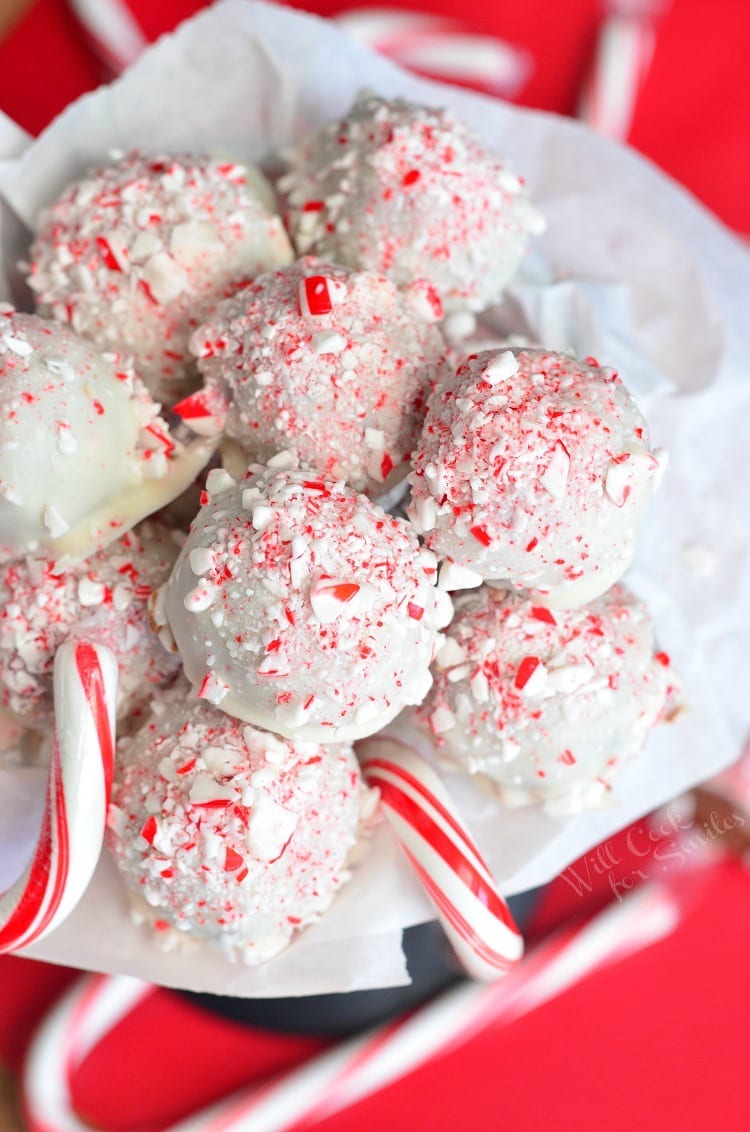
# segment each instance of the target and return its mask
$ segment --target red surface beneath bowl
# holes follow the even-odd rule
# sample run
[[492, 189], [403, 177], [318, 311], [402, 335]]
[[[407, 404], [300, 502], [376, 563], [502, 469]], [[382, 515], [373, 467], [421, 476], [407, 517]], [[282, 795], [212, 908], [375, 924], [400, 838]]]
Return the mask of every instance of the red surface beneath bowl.
[[[696, 1130], [721, 1121], [726, 1128], [742, 1128], [750, 1119], [750, 1094], [741, 1084], [745, 1067], [746, 1006], [750, 989], [746, 953], [750, 930], [750, 874], [734, 861], [723, 861], [701, 875], [685, 919], [674, 935], [618, 965], [598, 973], [507, 1028], [490, 1028], [451, 1055], [439, 1058], [361, 1104], [320, 1124], [321, 1131], [430, 1128], [436, 1132], [453, 1132], [453, 1128], [607, 1128], [609, 1132], [631, 1132], [633, 1127]], [[159, 992], [112, 1033], [85, 1062], [72, 1085], [77, 1110], [92, 1126], [113, 1131], [158, 1128], [243, 1085], [299, 1063], [325, 1046], [322, 1042], [250, 1029], [203, 1012], [168, 992]], [[645, 875], [657, 880], [663, 863], [651, 852], [643, 856], [649, 834], [641, 822], [600, 849], [592, 851], [547, 890], [531, 934], [538, 937], [558, 923], [591, 912]], [[12, 957], [0, 959], [0, 1060], [18, 1069], [29, 1035], [44, 1012], [76, 975], [70, 971]], [[687, 855], [672, 848], [671, 865], [687, 864]], [[695, 873], [687, 873], [685, 883], [696, 885]]]

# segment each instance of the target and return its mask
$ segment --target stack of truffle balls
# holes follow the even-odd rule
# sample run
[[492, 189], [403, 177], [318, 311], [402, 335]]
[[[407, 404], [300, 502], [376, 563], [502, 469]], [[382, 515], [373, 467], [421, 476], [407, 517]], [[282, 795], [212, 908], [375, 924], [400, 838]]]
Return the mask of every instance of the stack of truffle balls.
[[[6, 719], [45, 736], [51, 728], [51, 664], [59, 643], [77, 635], [109, 645], [118, 657], [120, 742], [108, 840], [135, 910], [167, 944], [191, 935], [249, 964], [267, 960], [328, 907], [362, 849], [377, 800], [363, 782], [351, 743], [378, 731], [406, 709], [433, 738], [436, 751], [512, 804], [535, 802], [563, 810], [594, 804], [664, 711], [672, 676], [641, 604], [617, 583], [632, 558], [637, 527], [660, 470], [644, 422], [617, 374], [596, 362], [536, 349], [492, 349], [450, 366], [446, 339], [503, 296], [541, 222], [518, 177], [448, 112], [369, 96], [296, 147], [276, 188], [246, 164], [200, 156], [127, 156], [88, 173], [42, 213], [27, 269], [38, 312], [0, 314], [0, 596], [0, 686]], [[384, 508], [411, 488], [405, 520]]]

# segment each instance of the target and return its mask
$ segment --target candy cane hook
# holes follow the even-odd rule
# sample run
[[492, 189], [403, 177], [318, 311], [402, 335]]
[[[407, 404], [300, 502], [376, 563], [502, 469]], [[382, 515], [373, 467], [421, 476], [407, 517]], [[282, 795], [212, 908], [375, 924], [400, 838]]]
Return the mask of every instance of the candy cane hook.
[[440, 778], [427, 762], [410, 749], [392, 740], [376, 739], [360, 743], [357, 748], [364, 775], [371, 786], [380, 789], [382, 807], [390, 825], [436, 909], [438, 916], [463, 967], [474, 978], [489, 981], [505, 975], [523, 954], [523, 940], [480, 852], [465, 828]]
[[0, 895], [0, 954], [14, 951], [46, 936], [64, 921], [84, 894], [98, 861], [103, 840], [114, 765], [115, 707], [117, 684], [117, 663], [110, 649], [82, 641], [68, 641], [57, 650], [54, 665], [55, 722], [52, 754], [41, 830], [29, 865], [13, 886]]

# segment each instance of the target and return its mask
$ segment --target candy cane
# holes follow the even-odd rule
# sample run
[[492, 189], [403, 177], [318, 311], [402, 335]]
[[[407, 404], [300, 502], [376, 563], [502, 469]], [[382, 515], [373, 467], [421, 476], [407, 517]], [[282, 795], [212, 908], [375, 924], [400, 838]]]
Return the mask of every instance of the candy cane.
[[469, 86], [508, 99], [517, 95], [533, 67], [529, 53], [497, 37], [474, 32], [461, 21], [428, 15], [419, 11], [386, 9], [378, 6], [342, 12], [334, 20], [356, 39], [390, 58], [401, 66], [438, 80]]
[[54, 665], [55, 730], [43, 819], [39, 838], [27, 869], [10, 889], [0, 896], [0, 954], [13, 951], [42, 938], [62, 923], [77, 904], [86, 889], [98, 860], [105, 828], [114, 764], [114, 729], [117, 671], [115, 656], [107, 647], [71, 640], [57, 650]]
[[71, 8], [92, 50], [113, 76], [118, 75], [137, 59], [149, 44], [128, 5], [121, 0], [69, 0]]
[[[508, 1024], [565, 991], [596, 970], [623, 959], [667, 936], [680, 922], [683, 902], [674, 885], [649, 884], [580, 925], [565, 929], [538, 947], [506, 979], [491, 985], [467, 983], [446, 992], [412, 1014], [339, 1045], [268, 1083], [256, 1085], [173, 1126], [171, 1132], [279, 1132], [341, 1111], [409, 1073], [438, 1053], [449, 1053], [492, 1024]], [[71, 1081], [87, 1054], [128, 1014], [156, 989], [127, 977], [87, 976], [74, 986], [42, 1023], [29, 1048], [22, 1087], [30, 1132], [90, 1132], [72, 1109]]]
[[617, 140], [626, 141], [631, 129], [637, 98], [650, 67], [654, 49], [655, 35], [654, 17], [661, 5], [653, 0], [629, 4], [620, 0], [610, 4], [611, 10], [601, 26], [591, 67], [582, 90], [578, 108], [578, 117], [600, 133]]
[[375, 739], [358, 744], [358, 753], [364, 774], [370, 785], [380, 789], [382, 808], [394, 832], [436, 909], [439, 918], [463, 967], [474, 978], [491, 981], [506, 973], [523, 954], [523, 940], [480, 852], [466, 830], [441, 780], [425, 760], [408, 748], [390, 739]]

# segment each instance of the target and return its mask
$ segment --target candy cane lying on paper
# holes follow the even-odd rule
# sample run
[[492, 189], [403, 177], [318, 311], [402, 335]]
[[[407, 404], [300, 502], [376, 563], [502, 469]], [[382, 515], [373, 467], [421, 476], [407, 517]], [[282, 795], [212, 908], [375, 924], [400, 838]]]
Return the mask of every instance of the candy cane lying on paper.
[[[681, 920], [681, 904], [673, 885], [647, 884], [620, 903], [613, 904], [582, 926], [569, 927], [535, 949], [507, 978], [491, 985], [467, 983], [444, 993], [414, 1013], [341, 1044], [268, 1083], [251, 1087], [174, 1125], [170, 1132], [284, 1132], [303, 1120], [324, 1119], [406, 1075], [438, 1053], [449, 1053], [491, 1024], [508, 1024], [560, 994], [594, 971], [618, 961], [666, 937]], [[128, 977], [86, 976], [62, 999], [37, 1030], [28, 1053], [23, 1083], [25, 1108], [30, 1132], [89, 1132], [72, 1108], [71, 1082], [85, 1057], [125, 1017], [157, 989]]]
[[433, 904], [457, 956], [468, 974], [481, 980], [493, 980], [507, 973], [523, 954], [523, 940], [480, 852], [465, 828], [440, 778], [427, 762], [410, 749], [390, 739], [375, 739], [361, 742], [357, 748], [364, 775], [371, 786], [380, 789], [382, 809]]
[[0, 954], [13, 951], [42, 938], [62, 923], [79, 901], [89, 883], [100, 854], [110, 796], [114, 761], [114, 726], [118, 668], [113, 652], [104, 646], [70, 640], [57, 649], [54, 665], [54, 701], [55, 723], [51, 761], [41, 831], [29, 865], [13, 886], [0, 896]]

